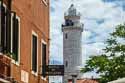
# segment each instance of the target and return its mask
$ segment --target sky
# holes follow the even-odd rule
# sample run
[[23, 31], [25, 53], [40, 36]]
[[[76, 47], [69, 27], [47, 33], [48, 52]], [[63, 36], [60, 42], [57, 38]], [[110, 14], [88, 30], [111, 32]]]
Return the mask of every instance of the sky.
[[109, 32], [110, 34], [113, 30], [114, 32], [115, 26], [117, 26], [119, 24], [125, 23], [125, 0], [51, 0], [50, 3], [50, 39], [51, 37], [50, 46], [50, 60], [51, 64], [62, 64], [63, 58], [63, 34], [61, 30], [61, 26], [63, 22], [64, 24], [64, 14], [68, 9], [73, 2], [76, 8], [81, 14], [81, 21], [84, 25], [84, 30], [82, 34], [82, 48], [83, 66], [85, 65], [85, 61], [90, 57], [88, 56], [97, 55], [103, 53], [102, 49], [105, 48], [105, 42], [108, 37], [109, 39]]

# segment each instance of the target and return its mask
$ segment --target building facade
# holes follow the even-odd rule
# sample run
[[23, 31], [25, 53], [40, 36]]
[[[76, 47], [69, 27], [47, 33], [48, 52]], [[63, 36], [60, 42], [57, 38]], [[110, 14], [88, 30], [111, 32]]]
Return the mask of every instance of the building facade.
[[49, 77], [45, 76], [45, 65], [47, 65], [49, 60], [49, 0], [0, 0], [0, 83], [48, 83], [48, 78]]
[[84, 24], [80, 23], [80, 13], [78, 12], [77, 11], [73, 4], [72, 4], [68, 10], [68, 12], [66, 12], [64, 17], [65, 21], [65, 22], [66, 23], [62, 24], [63, 38], [63, 54], [64, 70], [64, 83], [68, 83], [68, 80], [72, 79], [72, 77], [76, 77], [74, 78], [78, 77], [79, 79], [80, 71], [80, 67], [82, 64], [82, 43], [81, 45], [82, 41], [81, 43], [82, 39], [83, 25]]

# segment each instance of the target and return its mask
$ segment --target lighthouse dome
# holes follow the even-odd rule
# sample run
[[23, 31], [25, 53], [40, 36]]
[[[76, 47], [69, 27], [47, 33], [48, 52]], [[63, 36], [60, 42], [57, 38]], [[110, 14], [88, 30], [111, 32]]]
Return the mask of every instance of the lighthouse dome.
[[68, 10], [65, 14], [65, 16], [80, 16], [80, 13], [78, 12], [77, 11], [74, 5], [75, 4], [71, 4], [71, 5]]

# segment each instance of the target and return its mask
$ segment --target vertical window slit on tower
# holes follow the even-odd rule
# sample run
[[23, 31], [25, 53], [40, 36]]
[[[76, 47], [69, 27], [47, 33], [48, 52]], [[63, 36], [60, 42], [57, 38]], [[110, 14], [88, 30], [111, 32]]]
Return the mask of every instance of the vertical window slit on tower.
[[66, 64], [66, 68], [68, 65], [68, 62], [67, 60], [65, 66]]
[[68, 38], [68, 34], [66, 32], [65, 37], [66, 40]]

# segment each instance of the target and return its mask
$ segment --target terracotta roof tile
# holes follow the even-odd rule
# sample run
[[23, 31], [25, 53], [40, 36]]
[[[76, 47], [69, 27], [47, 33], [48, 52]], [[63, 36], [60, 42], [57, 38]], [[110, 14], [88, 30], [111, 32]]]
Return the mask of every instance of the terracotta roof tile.
[[[100, 83], [96, 80], [90, 79], [79, 79], [79, 81], [78, 79], [76, 83]], [[68, 83], [73, 83], [71, 81]]]

